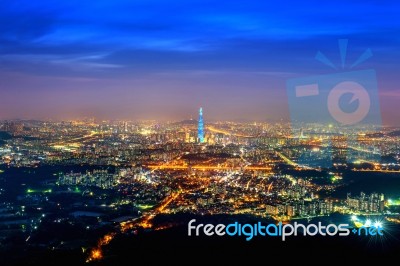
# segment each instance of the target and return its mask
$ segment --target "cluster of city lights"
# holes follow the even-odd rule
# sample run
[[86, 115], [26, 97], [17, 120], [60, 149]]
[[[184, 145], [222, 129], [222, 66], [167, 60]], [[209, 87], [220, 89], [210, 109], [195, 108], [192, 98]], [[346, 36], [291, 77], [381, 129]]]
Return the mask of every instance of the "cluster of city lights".
[[381, 221], [377, 220], [373, 221], [369, 219], [366, 219], [364, 223], [356, 216], [354, 215], [352, 216], [351, 217], [352, 222], [353, 221], [356, 226], [357, 227], [361, 227], [363, 226], [368, 228], [369, 227], [374, 226], [376, 228], [383, 228], [383, 225]]

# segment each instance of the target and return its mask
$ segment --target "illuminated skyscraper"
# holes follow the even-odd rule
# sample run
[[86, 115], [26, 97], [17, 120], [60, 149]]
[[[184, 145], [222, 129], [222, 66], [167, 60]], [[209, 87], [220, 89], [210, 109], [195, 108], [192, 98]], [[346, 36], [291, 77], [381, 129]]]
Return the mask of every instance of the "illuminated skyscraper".
[[203, 111], [201, 107], [199, 110], [198, 131], [198, 141], [201, 143], [205, 142], [204, 141], [204, 128], [203, 115]]

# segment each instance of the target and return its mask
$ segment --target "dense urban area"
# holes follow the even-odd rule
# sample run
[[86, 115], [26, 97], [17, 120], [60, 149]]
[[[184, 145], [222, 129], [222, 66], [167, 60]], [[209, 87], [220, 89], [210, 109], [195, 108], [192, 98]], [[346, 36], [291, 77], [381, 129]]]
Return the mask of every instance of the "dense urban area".
[[373, 184], [352, 190], [353, 178], [390, 176], [399, 177], [400, 132], [395, 128], [377, 128], [370, 126], [348, 129], [334, 125], [303, 124], [296, 127], [288, 123], [244, 122], [203, 122], [202, 109], [198, 120], [191, 119], [178, 122], [133, 121], [96, 121], [92, 119], [63, 122], [9, 120], [0, 123], [0, 240], [3, 248], [29, 245], [53, 250], [80, 249], [87, 255], [87, 262], [102, 259], [101, 247], [109, 243], [116, 234], [139, 234], [144, 230], [160, 230], [173, 227], [183, 221], [173, 219], [174, 215], [246, 215], [286, 222], [293, 220], [326, 217], [336, 213], [351, 217], [355, 225], [369, 224], [379, 217], [379, 223], [400, 223], [398, 210], [400, 191], [380, 189]]

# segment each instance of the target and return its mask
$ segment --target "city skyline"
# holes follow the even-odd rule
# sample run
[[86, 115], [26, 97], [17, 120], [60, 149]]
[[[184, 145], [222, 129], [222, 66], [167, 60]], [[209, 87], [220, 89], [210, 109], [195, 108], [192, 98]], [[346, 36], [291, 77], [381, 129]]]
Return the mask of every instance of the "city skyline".
[[371, 0], [307, 1], [282, 1], [138, 0], [54, 1], [2, 0], [0, 4], [0, 259], [4, 265], [123, 265], [132, 262], [148, 265], [171, 262], [175, 264], [253, 264], [265, 261], [293, 264], [361, 262], [384, 264], [397, 260], [400, 249], [400, 114], [397, 110], [400, 100], [399, 78], [400, 58], [400, 2]]
[[236, 1], [230, 5], [220, 4], [205, 5], [204, 1], [195, 1], [185, 4], [179, 2], [145, 1], [104, 1], [93, 3], [68, 2], [55, 4], [48, 1], [38, 3], [7, 1], [1, 4], [0, 60], [1, 64], [0, 73], [1, 80], [0, 119], [71, 119], [85, 117], [95, 117], [99, 119], [138, 119], [183, 120], [193, 113], [193, 106], [206, 108], [208, 120], [289, 121], [288, 102], [286, 92], [287, 79], [315, 75], [337, 73], [343, 71], [332, 69], [315, 60], [316, 52], [321, 51], [336, 65], [341, 65], [337, 40], [344, 38], [349, 39], [347, 68], [369, 47], [374, 56], [356, 69], [376, 69], [383, 125], [399, 125], [400, 115], [394, 111], [400, 98], [397, 86], [398, 78], [395, 73], [400, 61], [398, 33], [400, 25], [396, 17], [399, 3], [386, 3], [358, 1], [331, 3], [306, 2], [295, 4], [254, 2], [251, 6], [242, 1]]

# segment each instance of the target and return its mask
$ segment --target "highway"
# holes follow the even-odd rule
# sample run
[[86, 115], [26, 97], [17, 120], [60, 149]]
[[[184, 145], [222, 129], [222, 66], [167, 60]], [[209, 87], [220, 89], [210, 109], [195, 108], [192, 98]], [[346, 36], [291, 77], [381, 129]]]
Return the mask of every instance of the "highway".
[[286, 162], [288, 164], [292, 166], [299, 166], [299, 165], [284, 155], [280, 152], [276, 151], [276, 152], [280, 158]]
[[125, 232], [130, 229], [131, 229], [136, 226], [139, 226], [145, 228], [150, 228], [152, 227], [151, 220], [158, 214], [162, 213], [166, 207], [178, 197], [183, 191], [184, 190], [180, 190], [177, 192], [175, 192], [170, 195], [163, 200], [155, 209], [151, 210], [146, 213], [141, 217], [138, 219], [126, 222], [124, 222], [120, 223], [119, 227], [121, 231], [121, 232]]
[[83, 137], [71, 138], [73, 139], [64, 140], [48, 144], [50, 146], [65, 146], [69, 144], [84, 142], [93, 139], [99, 135], [101, 135], [101, 133], [99, 133], [92, 131], [90, 134], [82, 136]]
[[189, 168], [197, 170], [243, 170], [260, 170], [269, 171], [273, 169], [271, 167], [253, 166], [236, 167], [222, 166], [209, 166], [197, 165], [193, 166], [177, 165], [162, 165], [158, 166], [152, 165], [148, 165], [144, 167], [146, 167], [153, 170], [188, 170]]
[[395, 170], [379, 169], [352, 169], [352, 171], [365, 172], [373, 172], [390, 173], [400, 173], [400, 170]]
[[[154, 217], [158, 214], [162, 213], [164, 209], [180, 195], [184, 190], [179, 190], [178, 192], [174, 192], [163, 200], [156, 208], [149, 211], [139, 218], [132, 219], [132, 220], [119, 223], [116, 227], [117, 231], [119, 231], [123, 233], [130, 229], [135, 228], [133, 227], [139, 226], [143, 228], [151, 228], [152, 224], [151, 222]], [[98, 241], [97, 246], [91, 249], [88, 257], [86, 261], [87, 263], [90, 262], [100, 260], [103, 258], [103, 246], [108, 245], [112, 240], [115, 237], [116, 233], [110, 233], [105, 235]]]
[[206, 128], [210, 131], [215, 133], [219, 133], [227, 135], [230, 135], [238, 137], [250, 138], [254, 136], [240, 134], [238, 133], [234, 133], [224, 130], [218, 129], [212, 126], [207, 126]]

